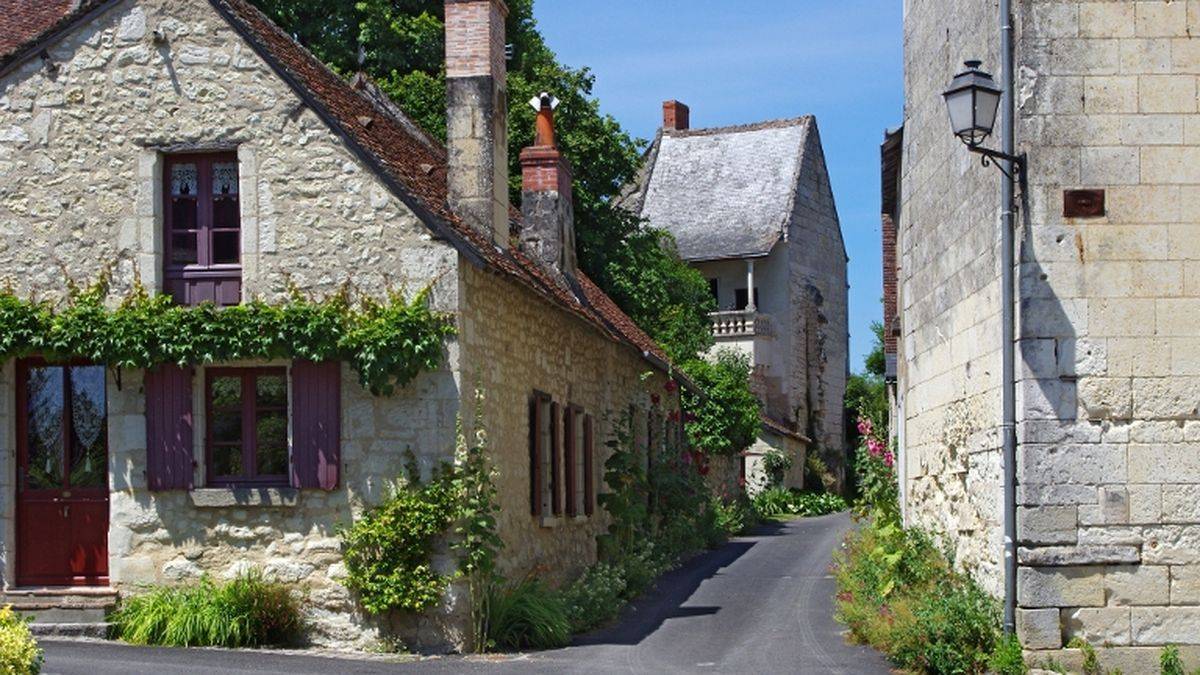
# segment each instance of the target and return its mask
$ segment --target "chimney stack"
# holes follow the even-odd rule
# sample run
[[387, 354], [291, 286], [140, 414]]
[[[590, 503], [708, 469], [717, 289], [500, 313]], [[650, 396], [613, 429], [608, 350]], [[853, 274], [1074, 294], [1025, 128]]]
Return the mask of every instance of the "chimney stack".
[[503, 248], [509, 247], [506, 56], [505, 20], [509, 10], [502, 0], [445, 0], [447, 101], [448, 197], [450, 207], [466, 222]]
[[663, 103], [663, 129], [669, 131], [683, 131], [690, 129], [690, 110], [688, 106], [676, 100], [668, 100]]
[[520, 156], [522, 171], [522, 227], [520, 235], [520, 249], [542, 266], [565, 276], [574, 276], [576, 268], [572, 180], [569, 164], [555, 145], [554, 110], [558, 104], [557, 99], [544, 92], [529, 102], [537, 111], [535, 144], [523, 150]]

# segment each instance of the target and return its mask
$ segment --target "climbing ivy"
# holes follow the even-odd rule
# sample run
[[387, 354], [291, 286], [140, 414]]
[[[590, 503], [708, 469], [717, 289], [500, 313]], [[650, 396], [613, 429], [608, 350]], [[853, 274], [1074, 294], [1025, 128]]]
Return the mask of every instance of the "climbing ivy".
[[198, 365], [239, 360], [289, 359], [349, 362], [358, 374], [361, 384], [375, 395], [391, 395], [422, 372], [439, 367], [444, 339], [454, 333], [453, 322], [428, 307], [428, 289], [407, 300], [397, 293], [389, 293], [385, 301], [357, 296], [347, 287], [326, 298], [314, 301], [295, 290], [282, 304], [273, 305], [257, 300], [226, 308], [207, 303], [194, 306], [178, 306], [169, 295], [151, 294], [139, 284], [115, 303], [110, 303], [110, 277], [105, 273], [94, 283], [85, 287], [71, 286], [65, 304], [19, 299], [11, 289], [0, 291], [0, 362], [36, 353], [52, 361], [82, 359], [118, 368], [148, 368], [163, 364]]

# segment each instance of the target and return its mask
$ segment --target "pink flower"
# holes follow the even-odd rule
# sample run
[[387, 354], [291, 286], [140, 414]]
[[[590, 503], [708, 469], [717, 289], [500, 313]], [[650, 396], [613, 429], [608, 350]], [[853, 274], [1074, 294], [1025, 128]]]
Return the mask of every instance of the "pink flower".
[[867, 441], [867, 447], [870, 454], [877, 457], [882, 455], [885, 449], [883, 443], [877, 439], [873, 438], [869, 438]]
[[857, 429], [861, 436], [869, 436], [872, 432], [873, 428], [869, 419], [865, 418], [859, 418]]
[[673, 380], [669, 380], [664, 384], [664, 389], [668, 392], [673, 392], [677, 391], [679, 387], [678, 383]]
[[890, 468], [894, 466], [894, 461], [895, 461], [893, 453], [891, 451], [887, 451], [883, 456], [883, 460], [886, 466]]

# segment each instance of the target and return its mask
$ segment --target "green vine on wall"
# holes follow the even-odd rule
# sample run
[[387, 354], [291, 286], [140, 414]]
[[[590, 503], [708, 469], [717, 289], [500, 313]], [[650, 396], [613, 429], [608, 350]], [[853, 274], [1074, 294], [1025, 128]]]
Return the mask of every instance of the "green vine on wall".
[[88, 287], [72, 286], [64, 304], [21, 299], [11, 290], [0, 291], [0, 361], [36, 354], [53, 361], [86, 360], [118, 368], [149, 368], [164, 364], [199, 365], [240, 360], [294, 359], [316, 361], [346, 361], [357, 371], [361, 385], [376, 395], [390, 395], [424, 371], [436, 369], [441, 363], [443, 341], [456, 332], [452, 320], [429, 309], [427, 288], [409, 300], [392, 291], [384, 301], [367, 297], [355, 298], [348, 287], [322, 300], [309, 299], [295, 290], [285, 302], [275, 305], [256, 300], [229, 308], [206, 303], [195, 306], [178, 306], [169, 295], [151, 294], [139, 284], [120, 301], [110, 305], [110, 277], [106, 274]]

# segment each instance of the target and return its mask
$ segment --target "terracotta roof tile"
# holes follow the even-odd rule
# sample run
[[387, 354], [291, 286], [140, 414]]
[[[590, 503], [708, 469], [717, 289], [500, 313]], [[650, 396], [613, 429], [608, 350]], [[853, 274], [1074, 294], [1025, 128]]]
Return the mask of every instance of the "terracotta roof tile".
[[[62, 21], [80, 8], [81, 0], [0, 0], [0, 61], [4, 57], [14, 54], [18, 48], [35, 40], [55, 27]], [[93, 3], [82, 3], [86, 5]]]

